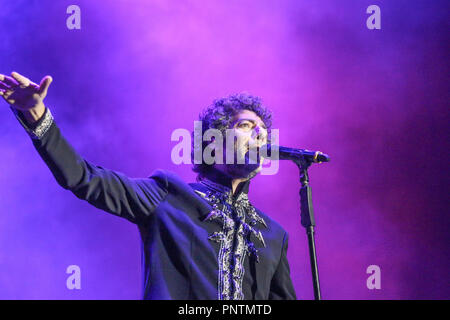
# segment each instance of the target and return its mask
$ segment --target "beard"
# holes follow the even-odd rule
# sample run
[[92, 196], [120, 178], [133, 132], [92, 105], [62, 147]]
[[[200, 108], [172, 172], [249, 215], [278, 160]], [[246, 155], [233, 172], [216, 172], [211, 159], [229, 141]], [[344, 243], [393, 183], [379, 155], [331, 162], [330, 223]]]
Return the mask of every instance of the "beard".
[[[257, 175], [261, 170], [261, 166], [260, 159], [259, 155], [255, 158], [253, 154], [251, 156], [249, 151], [247, 150], [243, 156], [245, 163], [240, 164], [236, 161], [237, 156], [233, 164], [226, 164], [225, 169], [226, 173], [232, 178], [237, 179], [251, 179]], [[252, 161], [249, 160], [252, 159]], [[236, 156], [236, 152], [235, 155]]]
[[259, 165], [237, 164], [234, 165], [227, 165], [226, 168], [226, 173], [232, 178], [237, 179], [241, 178], [246, 179], [244, 178], [250, 179], [254, 177], [260, 172]]

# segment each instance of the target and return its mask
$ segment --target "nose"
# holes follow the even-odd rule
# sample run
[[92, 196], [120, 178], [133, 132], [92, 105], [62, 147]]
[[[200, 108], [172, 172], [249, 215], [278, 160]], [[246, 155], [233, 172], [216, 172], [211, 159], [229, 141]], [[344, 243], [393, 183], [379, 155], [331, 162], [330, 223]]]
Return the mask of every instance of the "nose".
[[255, 132], [254, 139], [259, 140], [263, 140], [264, 138], [263, 130], [261, 130], [260, 126], [256, 125], [254, 129], [254, 134]]

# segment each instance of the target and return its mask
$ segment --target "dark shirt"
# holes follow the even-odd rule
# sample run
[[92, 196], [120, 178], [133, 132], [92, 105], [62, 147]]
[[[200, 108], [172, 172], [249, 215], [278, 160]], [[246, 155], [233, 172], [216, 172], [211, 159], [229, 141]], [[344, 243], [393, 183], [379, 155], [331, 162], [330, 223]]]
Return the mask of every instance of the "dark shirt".
[[82, 158], [62, 135], [48, 108], [38, 123], [29, 126], [18, 111], [12, 109], [18, 119], [30, 135], [36, 149], [51, 171], [59, 185], [98, 208], [126, 219], [137, 225], [142, 239], [142, 259], [144, 275], [143, 299], [208, 299], [231, 300], [254, 299], [296, 299], [287, 259], [288, 236], [285, 230], [271, 218], [251, 205], [248, 199], [249, 181], [241, 183], [233, 195], [229, 181], [219, 174], [213, 179], [204, 179], [197, 183], [187, 184], [171, 171], [157, 170], [148, 178], [130, 178], [119, 172], [97, 166]]

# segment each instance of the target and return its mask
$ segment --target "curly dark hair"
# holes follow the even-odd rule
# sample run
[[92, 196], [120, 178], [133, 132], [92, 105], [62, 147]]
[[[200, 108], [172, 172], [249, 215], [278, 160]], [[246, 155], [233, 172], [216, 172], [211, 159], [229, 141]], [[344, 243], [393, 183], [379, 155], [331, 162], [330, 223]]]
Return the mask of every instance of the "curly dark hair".
[[[264, 123], [266, 125], [269, 136], [272, 123], [272, 113], [267, 107], [263, 105], [260, 97], [250, 95], [246, 92], [242, 92], [240, 93], [234, 94], [214, 100], [212, 104], [204, 109], [199, 115], [199, 121], [202, 121], [202, 137], [208, 129], [218, 129], [225, 138], [226, 134], [226, 129], [229, 129], [233, 118], [235, 115], [244, 110], [253, 111]], [[201, 180], [213, 166], [205, 163], [197, 164], [194, 163], [194, 155], [195, 151], [194, 146], [194, 132], [192, 132], [192, 139], [191, 158], [193, 165], [192, 171], [198, 173], [197, 180]], [[204, 149], [210, 142], [204, 141], [202, 144], [202, 155]]]

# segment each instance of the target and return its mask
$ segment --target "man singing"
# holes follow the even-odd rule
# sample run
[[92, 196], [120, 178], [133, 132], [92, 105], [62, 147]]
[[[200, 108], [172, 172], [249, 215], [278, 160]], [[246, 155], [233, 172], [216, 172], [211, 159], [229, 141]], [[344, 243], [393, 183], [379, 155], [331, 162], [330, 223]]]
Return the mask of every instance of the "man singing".
[[285, 230], [271, 218], [252, 206], [248, 198], [250, 180], [262, 170], [262, 160], [252, 163], [248, 159], [249, 146], [260, 146], [266, 143], [271, 124], [271, 114], [261, 103], [259, 98], [244, 93], [218, 99], [201, 113], [202, 130], [216, 129], [224, 134], [223, 146], [227, 144], [225, 131], [231, 131], [239, 143], [233, 143], [233, 159], [246, 158], [243, 164], [218, 161], [212, 164], [194, 163], [194, 171], [198, 173], [197, 183], [187, 184], [172, 172], [157, 170], [148, 178], [130, 178], [121, 173], [97, 166], [82, 158], [62, 135], [49, 109], [43, 102], [53, 78], [45, 76], [39, 85], [14, 71], [10, 76], [0, 75], [0, 93], [31, 138], [36, 149], [51, 171], [59, 185], [98, 208], [126, 219], [137, 225], [142, 239], [144, 279], [144, 299], [175, 299], [179, 300], [204, 299], [234, 300], [251, 299], [296, 299], [287, 259], [288, 236]]

